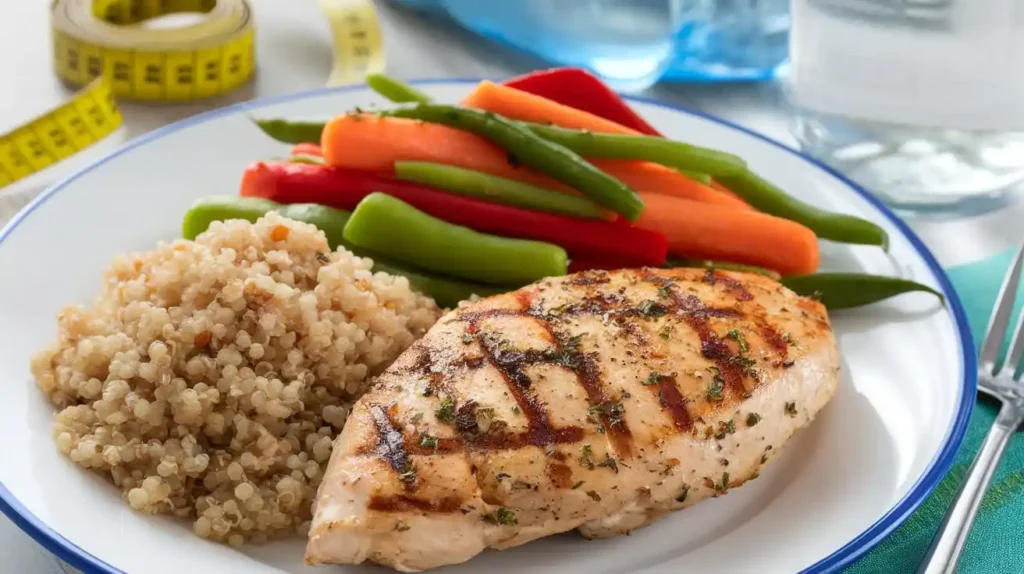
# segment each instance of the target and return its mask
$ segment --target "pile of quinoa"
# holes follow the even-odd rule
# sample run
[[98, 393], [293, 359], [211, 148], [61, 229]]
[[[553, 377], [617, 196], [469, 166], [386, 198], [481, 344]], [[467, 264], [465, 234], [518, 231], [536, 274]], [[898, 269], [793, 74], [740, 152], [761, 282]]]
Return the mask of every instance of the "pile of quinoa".
[[342, 428], [352, 405], [377, 375], [438, 320], [441, 311], [431, 299], [412, 291], [406, 278], [371, 272], [372, 262], [340, 249], [332, 253], [321, 231], [271, 212], [255, 223], [238, 220], [216, 222], [193, 242], [182, 240], [159, 244], [153, 252], [119, 255], [105, 273], [104, 290], [91, 307], [69, 306], [58, 314], [59, 333], [56, 342], [32, 358], [31, 370], [39, 387], [59, 409], [52, 432], [58, 449], [79, 465], [111, 479], [131, 508], [147, 514], [170, 514], [189, 519], [197, 536], [234, 545], [308, 533], [311, 506], [332, 450], [332, 440]]

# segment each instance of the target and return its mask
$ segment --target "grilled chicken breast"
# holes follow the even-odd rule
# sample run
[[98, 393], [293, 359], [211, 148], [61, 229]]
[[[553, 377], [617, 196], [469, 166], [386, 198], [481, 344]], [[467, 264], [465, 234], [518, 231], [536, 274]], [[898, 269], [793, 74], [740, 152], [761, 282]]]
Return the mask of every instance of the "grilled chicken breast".
[[837, 391], [839, 364], [836, 345], [824, 307], [761, 275], [697, 269], [640, 269], [609, 272], [593, 271], [545, 280], [514, 292], [484, 299], [450, 312], [379, 377], [378, 382], [356, 404], [334, 450], [316, 500], [306, 554], [307, 564], [376, 562], [403, 571], [418, 571], [466, 561], [487, 548], [503, 549], [576, 528], [586, 537], [610, 537], [646, 525], [664, 514], [729, 491], [754, 477], [794, 432], [808, 423]]

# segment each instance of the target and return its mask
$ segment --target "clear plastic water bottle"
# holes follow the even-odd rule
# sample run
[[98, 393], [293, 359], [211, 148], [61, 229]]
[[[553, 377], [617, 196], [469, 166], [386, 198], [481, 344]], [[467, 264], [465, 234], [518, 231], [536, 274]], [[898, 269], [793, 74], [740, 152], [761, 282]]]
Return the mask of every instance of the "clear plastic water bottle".
[[766, 79], [771, 77], [787, 57], [789, 17], [787, 0], [397, 0], [406, 5], [444, 11], [463, 26], [486, 37], [536, 55], [555, 65], [585, 67], [620, 91], [639, 91], [660, 80], [705, 81]]
[[787, 87], [796, 112], [793, 132], [805, 150], [845, 173], [898, 209], [910, 212], [978, 213], [1004, 204], [1007, 190], [1024, 179], [1024, 0], [793, 0], [791, 71]]

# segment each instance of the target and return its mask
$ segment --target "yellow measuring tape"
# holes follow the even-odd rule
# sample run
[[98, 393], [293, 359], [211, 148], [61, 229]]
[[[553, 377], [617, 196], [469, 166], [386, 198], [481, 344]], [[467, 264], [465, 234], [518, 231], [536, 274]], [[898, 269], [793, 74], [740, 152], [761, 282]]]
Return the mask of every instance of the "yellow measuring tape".
[[[0, 136], [0, 188], [35, 173], [96, 143], [120, 127], [123, 121], [115, 99], [170, 102], [188, 101], [226, 94], [243, 86], [253, 75], [257, 67], [253, 6], [249, 0], [54, 0], [50, 9], [55, 73], [67, 84], [80, 89], [69, 101]], [[319, 0], [319, 8], [330, 24], [333, 39], [334, 67], [327, 85], [337, 85], [361, 80], [368, 73], [384, 71], [383, 39], [372, 0]], [[202, 21], [184, 27], [159, 29], [144, 25], [150, 19], [176, 13], [203, 13]]]

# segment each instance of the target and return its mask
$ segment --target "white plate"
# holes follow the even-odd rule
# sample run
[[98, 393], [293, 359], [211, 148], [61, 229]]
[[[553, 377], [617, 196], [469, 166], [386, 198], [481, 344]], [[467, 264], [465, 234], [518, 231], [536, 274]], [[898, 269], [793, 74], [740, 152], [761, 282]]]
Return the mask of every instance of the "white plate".
[[[449, 572], [687, 572], [834, 572], [869, 549], [908, 517], [944, 475], [962, 438], [975, 393], [974, 354], [962, 310], [950, 284], [932, 256], [908, 228], [873, 199], [843, 179], [789, 149], [716, 119], [638, 99], [635, 108], [668, 136], [733, 151], [778, 185], [816, 205], [869, 218], [884, 226], [893, 238], [889, 256], [876, 248], [823, 245], [827, 268], [903, 275], [943, 289], [950, 304], [945, 311], [926, 295], [906, 295], [871, 307], [833, 315], [844, 364], [841, 390], [810, 428], [797, 435], [761, 478], [726, 495], [667, 517], [628, 536], [592, 542], [568, 533], [502, 552], [489, 552]], [[196, 538], [184, 522], [143, 516], [128, 510], [113, 487], [61, 456], [50, 438], [51, 408], [31, 381], [28, 357], [55, 336], [55, 312], [66, 303], [90, 301], [99, 291], [102, 270], [117, 252], [151, 249], [157, 241], [178, 236], [181, 217], [194, 199], [210, 194], [236, 192], [243, 167], [253, 160], [282, 155], [287, 148], [261, 135], [245, 116], [321, 117], [381, 100], [361, 87], [320, 91], [261, 101], [207, 113], [146, 135], [48, 190], [0, 233], [0, 375], [5, 383], [0, 408], [0, 435], [6, 438], [0, 462], [0, 508], [41, 544], [85, 572], [208, 573], [310, 572], [301, 562], [303, 542], [296, 540], [240, 551]], [[465, 81], [436, 81], [422, 86], [440, 101], [458, 101], [472, 85]]]

